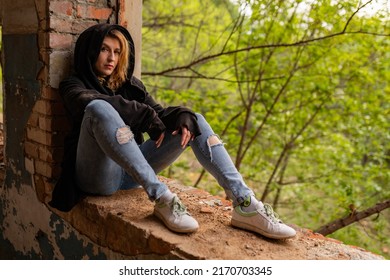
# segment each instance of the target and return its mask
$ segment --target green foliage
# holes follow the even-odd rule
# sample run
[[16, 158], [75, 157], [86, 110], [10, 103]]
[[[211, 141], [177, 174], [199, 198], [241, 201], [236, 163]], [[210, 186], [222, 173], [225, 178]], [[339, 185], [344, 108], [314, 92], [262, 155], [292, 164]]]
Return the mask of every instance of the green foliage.
[[[390, 198], [390, 57], [389, 10], [383, 9], [368, 13], [376, 1], [367, 1], [367, 6], [356, 0], [344, 1], [325, 0], [321, 1], [201, 1], [165, 1], [149, 0], [144, 2], [143, 58], [143, 78], [152, 94], [161, 102], [167, 104], [183, 104], [205, 115], [216, 132], [222, 136], [228, 150], [246, 181], [263, 200], [272, 203], [285, 220], [307, 228], [316, 229], [330, 221], [349, 215], [352, 207], [360, 211]], [[331, 235], [349, 244], [362, 246], [389, 258], [390, 214], [388, 208], [376, 217], [370, 217]], [[201, 169], [191, 154], [187, 153], [169, 171], [188, 184], [194, 184]], [[199, 185], [212, 193], [224, 194], [211, 177], [206, 175]]]

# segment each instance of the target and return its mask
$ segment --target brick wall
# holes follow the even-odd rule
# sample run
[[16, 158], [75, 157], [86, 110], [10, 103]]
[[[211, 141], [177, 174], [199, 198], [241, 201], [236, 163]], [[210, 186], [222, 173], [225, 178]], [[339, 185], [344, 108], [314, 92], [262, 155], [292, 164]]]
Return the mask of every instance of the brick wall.
[[[118, 18], [118, 9], [125, 13], [126, 1], [121, 1], [117, 7], [116, 1], [102, 0], [52, 0], [37, 6], [37, 14], [39, 18], [39, 27], [38, 31], [40, 60], [44, 63], [38, 77], [41, 86], [40, 99], [35, 103], [26, 128], [26, 139], [24, 147], [26, 156], [25, 161], [25, 167], [34, 177], [35, 185], [39, 200], [47, 203], [51, 192], [53, 179], [57, 179], [61, 171], [60, 164], [63, 152], [63, 139], [69, 128], [69, 124], [66, 118], [64, 109], [58, 93], [58, 85], [61, 80], [70, 73], [72, 61], [72, 52], [76, 39], [81, 32], [93, 24], [106, 22], [127, 25], [126, 18]], [[121, 20], [126, 22], [118, 22]]]
[[[63, 154], [63, 140], [70, 127], [58, 91], [59, 82], [70, 73], [73, 47], [79, 34], [88, 27], [97, 23], [118, 23], [130, 29], [140, 28], [141, 16], [140, 11], [142, 4], [141, 0], [2, 0], [0, 7], [0, 22], [2, 26], [2, 57], [4, 92], [4, 106], [5, 162], [4, 171], [0, 176], [2, 180], [0, 188], [0, 258], [11, 256], [15, 258], [107, 258], [111, 257], [122, 258], [106, 246], [102, 246], [91, 241], [88, 236], [94, 234], [88, 230], [81, 234], [74, 226], [76, 216], [82, 218], [84, 210], [76, 209], [70, 216], [53, 212], [46, 204], [50, 198], [52, 189], [61, 171], [60, 167]], [[141, 37], [137, 37], [133, 35], [136, 44], [140, 45]]]

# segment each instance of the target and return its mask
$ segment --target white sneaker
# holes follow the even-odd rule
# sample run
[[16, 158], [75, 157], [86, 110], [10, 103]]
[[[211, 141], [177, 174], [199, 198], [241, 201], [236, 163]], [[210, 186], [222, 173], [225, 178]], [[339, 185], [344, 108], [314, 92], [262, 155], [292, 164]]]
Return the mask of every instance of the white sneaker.
[[231, 224], [236, 227], [252, 231], [260, 234], [269, 238], [278, 239], [285, 239], [294, 237], [296, 235], [296, 231], [292, 228], [286, 225], [280, 220], [278, 219], [278, 215], [274, 212], [271, 206], [267, 204], [263, 204], [259, 202], [256, 211], [250, 212], [243, 212], [240, 205], [236, 206], [233, 211]]
[[187, 212], [186, 208], [182, 203], [179, 198], [175, 195], [170, 203], [168, 204], [164, 202], [156, 202], [154, 209], [154, 215], [158, 217], [169, 229], [176, 232], [185, 233], [195, 232], [199, 227], [198, 222]]

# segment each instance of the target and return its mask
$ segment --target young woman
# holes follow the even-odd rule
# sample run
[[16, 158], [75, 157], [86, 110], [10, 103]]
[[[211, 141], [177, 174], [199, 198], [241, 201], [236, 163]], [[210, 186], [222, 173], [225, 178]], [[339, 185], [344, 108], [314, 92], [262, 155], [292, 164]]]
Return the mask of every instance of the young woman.
[[[168, 189], [166, 185], [159, 180], [156, 174], [174, 162], [187, 146], [190, 146], [202, 166], [215, 177], [233, 203], [232, 225], [259, 233], [269, 238], [282, 239], [295, 237], [296, 231], [280, 221], [270, 206], [257, 201], [251, 189], [246, 185], [220, 140], [202, 115], [197, 114], [182, 106], [164, 108], [153, 100], [140, 80], [133, 76], [134, 62], [134, 44], [129, 32], [120, 25], [100, 24], [89, 28], [80, 35], [76, 43], [74, 57], [74, 66], [75, 74], [61, 82], [59, 90], [73, 123], [73, 128], [65, 143], [65, 155], [62, 167], [62, 174], [55, 187], [50, 205], [62, 211], [69, 211], [78, 201], [82, 194], [110, 195], [120, 189], [127, 189], [142, 186], [151, 200], [155, 202], [154, 213], [170, 230], [177, 232], [195, 232], [199, 226], [197, 222], [188, 212], [178, 197]], [[148, 133], [150, 139], [146, 141], [142, 138], [143, 133]]]

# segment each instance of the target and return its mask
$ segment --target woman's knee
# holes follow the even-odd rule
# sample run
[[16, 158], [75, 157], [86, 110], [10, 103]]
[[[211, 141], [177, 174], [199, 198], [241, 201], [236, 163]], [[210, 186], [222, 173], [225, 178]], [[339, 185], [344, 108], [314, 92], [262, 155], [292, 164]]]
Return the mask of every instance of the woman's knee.
[[206, 137], [207, 138], [207, 142], [209, 146], [217, 145], [222, 143], [220, 139], [217, 134], [216, 135], [210, 125], [202, 114], [198, 113], [195, 113], [198, 121], [198, 124], [202, 132], [202, 135]]
[[195, 114], [199, 123], [201, 121], [207, 122], [205, 118], [202, 114], [199, 113], [195, 113]]
[[85, 109], [85, 112], [94, 111], [100, 112], [101, 111], [106, 110], [110, 110], [110, 107], [113, 108], [109, 103], [104, 100], [100, 99], [95, 99], [88, 103]]
[[85, 111], [85, 115], [90, 116], [101, 118], [106, 118], [111, 119], [117, 115], [119, 116], [119, 115], [112, 105], [105, 101], [106, 100], [102, 100], [98, 99], [100, 100], [94, 100], [92, 101], [86, 106]]
[[197, 120], [198, 125], [200, 128], [202, 132], [202, 134], [204, 130], [208, 130], [209, 128], [211, 129], [210, 125], [209, 124], [203, 115], [199, 113], [195, 113]]

